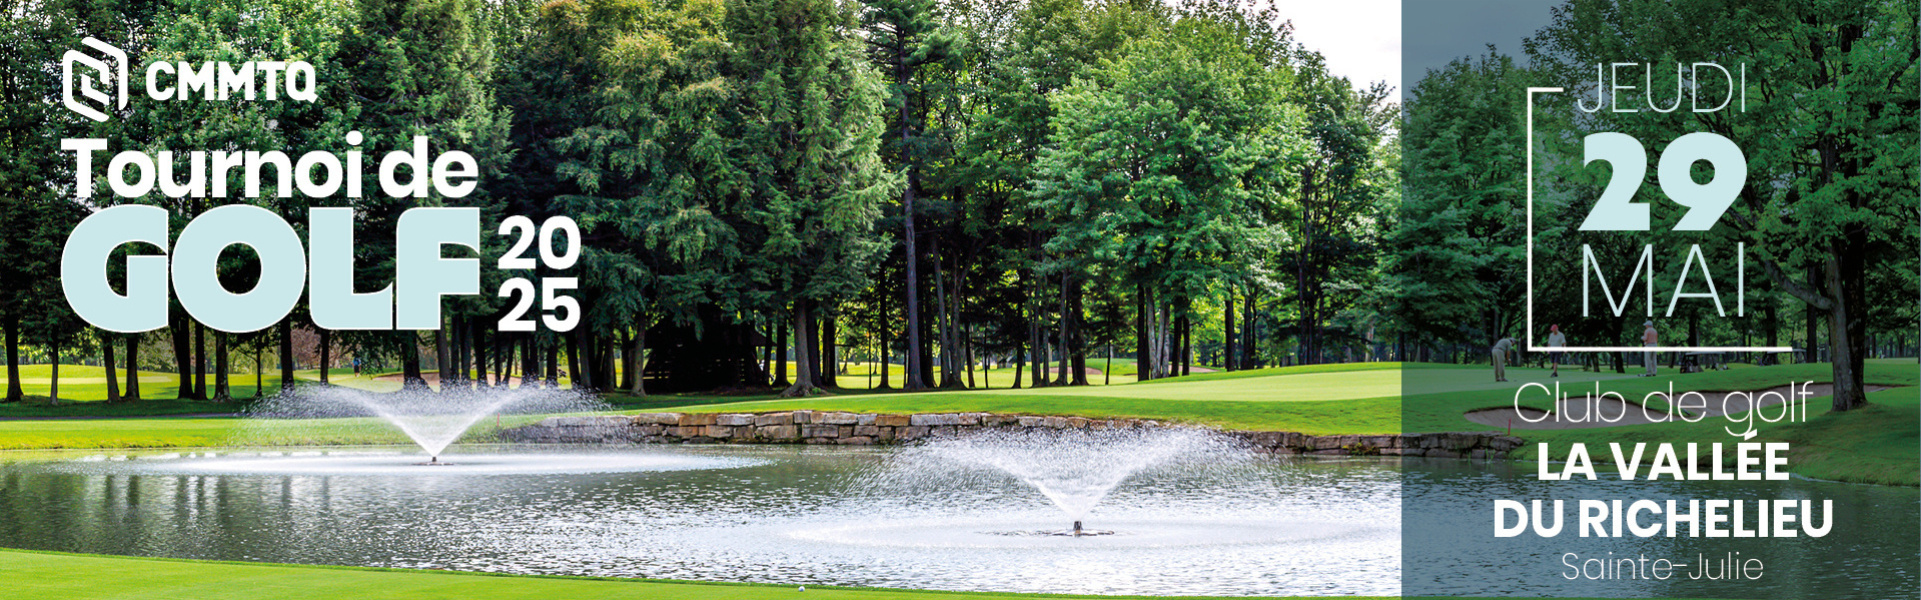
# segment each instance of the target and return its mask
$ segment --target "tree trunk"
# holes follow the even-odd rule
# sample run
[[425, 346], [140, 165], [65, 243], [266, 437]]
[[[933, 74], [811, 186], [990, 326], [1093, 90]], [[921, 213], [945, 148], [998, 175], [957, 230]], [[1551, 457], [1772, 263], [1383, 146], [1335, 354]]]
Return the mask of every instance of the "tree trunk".
[[442, 389], [446, 390], [450, 386], [465, 387], [468, 380], [468, 369], [471, 362], [471, 330], [468, 319], [457, 315], [450, 319], [449, 342], [450, 346], [447, 370], [440, 374]]
[[141, 334], [136, 333], [126, 335], [126, 380], [125, 391], [122, 397], [123, 401], [130, 402], [138, 402], [141, 398], [139, 383], [138, 349]]
[[[469, 323], [469, 343], [472, 347], [472, 360], [471, 371], [476, 379], [476, 387], [485, 388], [488, 384], [488, 374], [490, 370], [487, 351], [488, 340], [484, 319], [471, 319]], [[582, 384], [576, 375], [576, 389], [580, 388]], [[463, 375], [467, 370], [467, 365], [462, 365]]]
[[1193, 346], [1189, 346], [1189, 322], [1186, 315], [1179, 315], [1174, 324], [1174, 342], [1179, 348], [1174, 354], [1174, 359], [1181, 363], [1181, 378], [1193, 373]]
[[805, 397], [821, 391], [813, 377], [816, 371], [813, 356], [813, 344], [809, 343], [811, 336], [812, 317], [808, 300], [795, 300], [793, 320], [795, 342], [793, 346], [796, 364], [796, 381], [780, 393], [781, 397]]
[[1226, 371], [1236, 371], [1239, 367], [1235, 351], [1235, 303], [1231, 289], [1224, 303], [1223, 339], [1222, 368]]
[[202, 399], [209, 399], [206, 377], [208, 369], [208, 361], [206, 339], [206, 327], [196, 322], [194, 326], [194, 361], [195, 379], [194, 384], [196, 397]]
[[[403, 363], [403, 388], [410, 390], [423, 390], [430, 389], [424, 379], [418, 340], [414, 331], [396, 332], [403, 345], [401, 352]], [[282, 358], [283, 365], [290, 362], [291, 358]]]
[[[1805, 330], [1804, 353], [1800, 362], [1811, 363], [1820, 362], [1819, 355], [1818, 329], [1821, 317], [1813, 304], [1807, 304], [1804, 317]], [[1821, 280], [1818, 267], [1809, 266], [1807, 279], [1811, 284]]]
[[532, 332], [522, 334], [522, 376], [521, 387], [529, 389], [539, 387], [539, 383], [541, 370], [539, 348], [536, 337]]
[[597, 373], [597, 391], [606, 392], [613, 392], [618, 389], [615, 371], [616, 354], [618, 341], [609, 335], [603, 337], [597, 336], [596, 339], [602, 340]]
[[1111, 384], [1111, 379], [1113, 352], [1112, 343], [1105, 344], [1106, 352], [1106, 359], [1103, 371], [1103, 384], [1107, 385]]
[[787, 387], [791, 385], [788, 377], [787, 352], [790, 327], [782, 325], [775, 328], [776, 340], [775, 345], [776, 351], [773, 355], [773, 367], [775, 375], [774, 387]]
[[51, 368], [50, 389], [48, 398], [50, 406], [59, 406], [59, 373], [61, 364], [59, 340], [57, 334], [50, 343], [51, 351]]
[[836, 314], [824, 310], [821, 318], [820, 345], [821, 351], [819, 357], [821, 375], [820, 385], [825, 388], [838, 388], [837, 368], [839, 356], [836, 345], [836, 339], [838, 334]]
[[890, 362], [892, 341], [887, 309], [887, 295], [882, 294], [879, 301], [880, 307], [879, 313], [881, 318], [877, 322], [879, 330], [879, 345], [877, 356], [880, 379], [880, 384], [874, 389], [891, 389], [890, 378], [891, 369]]
[[623, 390], [633, 390], [636, 372], [634, 363], [635, 353], [634, 349], [635, 337], [631, 330], [624, 329], [620, 331], [621, 337], [620, 341], [621, 347], [621, 374], [619, 386]]
[[1057, 358], [1057, 371], [1055, 379], [1056, 385], [1069, 385], [1070, 346], [1068, 336], [1069, 323], [1073, 318], [1069, 314], [1067, 300], [1067, 276], [1063, 273], [1060, 287], [1057, 295], [1058, 331], [1058, 342], [1059, 354]]
[[1014, 352], [1014, 379], [1010, 389], [1019, 389], [1021, 385], [1023, 373], [1026, 367], [1025, 348], [1017, 346]]
[[626, 366], [634, 372], [634, 386], [626, 388], [626, 393], [643, 398], [647, 398], [647, 325], [635, 328], [641, 331], [634, 336], [634, 355], [626, 360]]
[[18, 342], [19, 320], [15, 312], [18, 307], [8, 310], [5, 337], [7, 361], [8, 388], [6, 402], [21, 402], [24, 397], [19, 367]]
[[184, 314], [176, 314], [172, 317], [169, 327], [169, 332], [175, 353], [175, 360], [178, 378], [177, 399], [184, 400], [198, 399], [193, 386], [190, 341], [190, 328]]
[[1148, 306], [1147, 289], [1145, 284], [1138, 284], [1136, 298], [1135, 332], [1136, 342], [1136, 361], [1137, 381], [1146, 381], [1152, 378], [1149, 369], [1150, 363], [1150, 332], [1148, 322]]
[[514, 361], [518, 345], [515, 341], [510, 338], [511, 334], [503, 333], [496, 337], [500, 345], [500, 359], [499, 363], [500, 381], [500, 388], [510, 388], [514, 367]]
[[102, 352], [102, 361], [105, 372], [105, 377], [107, 385], [107, 396], [106, 401], [110, 403], [117, 403], [121, 401], [117, 379], [114, 350], [115, 341], [103, 331], [100, 336], [100, 345]]
[[560, 351], [558, 346], [560, 338], [559, 334], [552, 334], [544, 348], [544, 362], [546, 385], [551, 389], [557, 389], [559, 385], [559, 375]]
[[[318, 331], [320, 364], [319, 377], [321, 384], [325, 385], [330, 384], [330, 371], [333, 358], [331, 351], [331, 330], [315, 326]], [[445, 345], [441, 330], [436, 330], [437, 360], [444, 361], [445, 353]], [[221, 374], [217, 375], [221, 388], [225, 386], [224, 366]], [[219, 360], [223, 366], [226, 358], [222, 349]], [[219, 395], [225, 396], [224, 389]]]
[[[281, 394], [291, 392], [295, 384], [294, 379], [294, 361], [291, 334], [291, 316], [279, 320], [278, 324], [279, 344], [279, 365], [281, 373]], [[412, 377], [418, 379], [418, 364], [416, 356], [412, 365]], [[413, 356], [410, 349], [407, 356]]]
[[[922, 351], [923, 347], [918, 290], [918, 269], [919, 255], [917, 251], [914, 208], [915, 188], [912, 169], [909, 169], [909, 180], [902, 190], [905, 254], [905, 289], [907, 320], [906, 324], [908, 337], [907, 343], [905, 373], [903, 388], [907, 390], [918, 390], [926, 388], [926, 381], [923, 377]], [[776, 386], [786, 385], [786, 381], [784, 375], [777, 380]]]
[[1070, 381], [1070, 385], [1081, 386], [1091, 385], [1086, 376], [1086, 343], [1083, 324], [1084, 306], [1084, 283], [1077, 278], [1070, 277], [1068, 289], [1068, 311], [1069, 317], [1068, 340], [1070, 351], [1072, 375]]
[[256, 380], [255, 393], [253, 399], [258, 400], [263, 396], [264, 388], [264, 372], [263, 351], [260, 346], [255, 344], [255, 366]]
[[[446, 391], [453, 383], [452, 357], [447, 323], [443, 322], [433, 333], [435, 353], [435, 365], [437, 376], [442, 391]], [[327, 382], [326, 351], [323, 346], [322, 383]]]
[[1825, 269], [1827, 285], [1832, 299], [1829, 313], [1830, 349], [1834, 387], [1832, 410], [1839, 413], [1867, 405], [1864, 382], [1865, 360], [1868, 350], [1865, 252], [1859, 249], [1860, 241], [1831, 242], [1834, 249]]
[[232, 400], [228, 371], [230, 370], [229, 357], [228, 332], [215, 332], [215, 385], [213, 399], [220, 402], [227, 402]]
[[1047, 345], [1041, 334], [1039, 325], [1040, 311], [1036, 311], [1028, 317], [1028, 336], [1027, 345], [1030, 349], [1032, 359], [1028, 361], [1032, 370], [1032, 382], [1031, 387], [1038, 388], [1047, 386], [1049, 382], [1046, 373], [1047, 360], [1042, 354], [1043, 350]]
[[1240, 368], [1245, 369], [1255, 369], [1261, 366], [1259, 359], [1257, 348], [1259, 338], [1255, 298], [1257, 293], [1251, 288], [1243, 298], [1243, 309], [1242, 313], [1243, 325], [1241, 329], [1242, 335], [1242, 356]]

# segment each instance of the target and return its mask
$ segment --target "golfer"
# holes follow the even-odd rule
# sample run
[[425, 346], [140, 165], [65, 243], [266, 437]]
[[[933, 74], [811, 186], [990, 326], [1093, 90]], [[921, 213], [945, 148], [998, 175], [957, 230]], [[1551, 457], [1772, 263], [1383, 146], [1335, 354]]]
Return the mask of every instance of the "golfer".
[[1558, 329], [1558, 325], [1550, 325], [1550, 332], [1546, 344], [1550, 349], [1548, 356], [1552, 369], [1550, 377], [1558, 377], [1558, 365], [1561, 361], [1562, 357], [1562, 352], [1558, 349], [1566, 346], [1566, 339], [1563, 333]]
[[[1648, 320], [1643, 323], [1645, 328], [1642, 336], [1645, 347], [1654, 347], [1658, 345], [1658, 335], [1652, 320]], [[1657, 373], [1656, 353], [1648, 350], [1644, 355], [1645, 373], [1641, 376], [1648, 377], [1654, 377]]]
[[1505, 367], [1507, 360], [1507, 354], [1513, 349], [1514, 341], [1511, 336], [1504, 336], [1494, 344], [1490, 351], [1496, 382], [1506, 382], [1505, 373]]

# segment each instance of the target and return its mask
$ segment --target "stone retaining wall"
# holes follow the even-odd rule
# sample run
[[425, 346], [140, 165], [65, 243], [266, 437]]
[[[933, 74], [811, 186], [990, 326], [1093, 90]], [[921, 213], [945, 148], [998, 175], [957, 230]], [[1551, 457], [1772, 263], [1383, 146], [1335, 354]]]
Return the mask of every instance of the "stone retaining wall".
[[[764, 413], [646, 413], [629, 416], [556, 417], [501, 433], [509, 441], [525, 443], [770, 443], [861, 445], [890, 444], [986, 429], [1082, 429], [1097, 430], [1168, 426], [1158, 421], [1135, 419], [1094, 419], [1079, 417], [1006, 415], [987, 413], [883, 414], [801, 410]], [[1285, 454], [1411, 456], [1466, 458], [1503, 458], [1524, 440], [1491, 432], [1452, 432], [1388, 435], [1345, 435], [1315, 436], [1291, 432], [1235, 431], [1226, 433], [1243, 438], [1257, 450]]]

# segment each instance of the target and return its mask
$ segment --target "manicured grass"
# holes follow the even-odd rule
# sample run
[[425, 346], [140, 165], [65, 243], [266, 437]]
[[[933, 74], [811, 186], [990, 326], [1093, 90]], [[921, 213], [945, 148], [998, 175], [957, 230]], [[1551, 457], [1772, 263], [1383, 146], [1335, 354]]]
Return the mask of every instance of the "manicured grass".
[[1317, 434], [1352, 433], [1391, 433], [1399, 430], [1399, 372], [1393, 362], [1346, 365], [1348, 373], [1335, 366], [1295, 370], [1275, 369], [1265, 375], [1214, 378], [1207, 374], [1126, 386], [1029, 388], [1014, 390], [964, 390], [916, 393], [862, 393], [795, 399], [750, 399], [718, 404], [705, 399], [680, 405], [661, 404], [650, 409], [697, 412], [744, 412], [807, 409], [894, 413], [939, 412], [985, 412], [1044, 415], [1073, 415], [1097, 418], [1148, 418], [1234, 429], [1281, 429]]
[[[813, 600], [909, 600], [1077, 597], [809, 586], [804, 593], [792, 586], [621, 579], [497, 575], [476, 573], [155, 559], [0, 550], [0, 573], [7, 577], [7, 597], [68, 600], [141, 598], [145, 599], [254, 600], [331, 598], [340, 599], [455, 600], [594, 598], [628, 598], [673, 600], [755, 600], [804, 597]], [[1131, 598], [1124, 596], [1078, 596], [1090, 598]]]
[[[62, 365], [60, 369], [59, 401], [64, 404], [97, 402], [107, 399], [107, 388], [104, 368], [84, 365]], [[15, 416], [47, 416], [44, 411], [30, 410], [35, 406], [44, 406], [51, 390], [51, 365], [21, 365], [21, 390], [29, 399], [21, 404], [0, 404], [0, 417]], [[178, 375], [174, 373], [142, 370], [139, 377], [142, 400], [171, 400], [179, 395]], [[254, 374], [230, 373], [229, 379], [230, 394], [237, 399], [255, 397]], [[278, 374], [274, 373], [262, 379], [268, 396], [278, 392]], [[126, 377], [125, 370], [116, 370], [116, 383], [124, 394]], [[7, 383], [4, 368], [0, 368], [0, 386]], [[214, 384], [214, 375], [207, 374], [207, 384], [210, 389]], [[162, 412], [152, 414], [172, 414]], [[188, 412], [207, 412], [196, 410]]]

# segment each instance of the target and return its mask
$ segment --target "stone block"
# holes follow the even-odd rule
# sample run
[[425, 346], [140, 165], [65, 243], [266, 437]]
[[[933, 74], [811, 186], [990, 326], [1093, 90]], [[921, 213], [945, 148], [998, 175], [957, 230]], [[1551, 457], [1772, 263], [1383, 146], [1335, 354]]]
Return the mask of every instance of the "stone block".
[[1090, 420], [1082, 417], [1069, 417], [1067, 420], [1067, 426], [1070, 428], [1083, 429], [1088, 427]]
[[878, 434], [875, 436], [878, 441], [885, 442], [891, 442], [897, 439], [897, 434], [900, 428], [892, 427], [878, 427]]
[[960, 424], [959, 416], [954, 414], [917, 414], [910, 417], [910, 425], [915, 426], [950, 426]]
[[636, 435], [645, 436], [658, 436], [664, 433], [665, 427], [661, 425], [650, 425], [635, 426], [634, 431]]
[[754, 416], [754, 425], [758, 427], [785, 425], [790, 425], [794, 424], [794, 415], [790, 412], [780, 412], [776, 413], [767, 413]]
[[755, 415], [749, 414], [717, 414], [715, 424], [725, 426], [750, 426], [755, 424]]
[[855, 425], [853, 432], [854, 436], [876, 437], [880, 435], [881, 427], [873, 425]]
[[732, 438], [734, 427], [718, 425], [701, 426], [702, 436], [718, 439], [723, 439]]
[[696, 426], [705, 426], [715, 424], [717, 415], [713, 413], [690, 413], [681, 415], [678, 424], [683, 427]]
[[704, 426], [676, 426], [665, 428], [667, 436], [672, 437], [686, 439], [700, 436]]
[[840, 436], [840, 426], [821, 424], [808, 424], [801, 426], [801, 436], [808, 438], [835, 438]]
[[907, 415], [887, 414], [875, 415], [875, 425], [891, 427], [903, 427], [912, 425], [911, 420]]
[[1056, 416], [1050, 416], [1043, 419], [1043, 426], [1055, 429], [1064, 429], [1067, 425], [1067, 418]]
[[793, 424], [806, 424], [813, 423], [817, 411], [803, 410], [795, 410], [791, 414]]
[[877, 415], [870, 413], [862, 413], [857, 415], [856, 425], [875, 425], [877, 420]]
[[1019, 426], [1031, 428], [1043, 426], [1045, 418], [1036, 416], [1020, 416], [1017, 420]]
[[834, 425], [853, 425], [858, 423], [858, 415], [854, 413], [842, 412], [828, 412], [824, 413], [819, 413], [818, 418], [813, 422]]
[[907, 427], [896, 428], [898, 439], [905, 440], [912, 440], [927, 437], [930, 432], [930, 428], [923, 426], [909, 426]]
[[874, 437], [860, 436], [838, 438], [837, 442], [842, 445], [873, 445], [875, 441]]
[[978, 426], [982, 424], [982, 413], [962, 413], [955, 415], [957, 425]]
[[680, 413], [642, 413], [631, 416], [634, 425], [679, 425]]
[[774, 440], [791, 440], [800, 437], [799, 432], [799, 426], [788, 424], [778, 425], [761, 426], [756, 428], [756, 433], [761, 439]]

